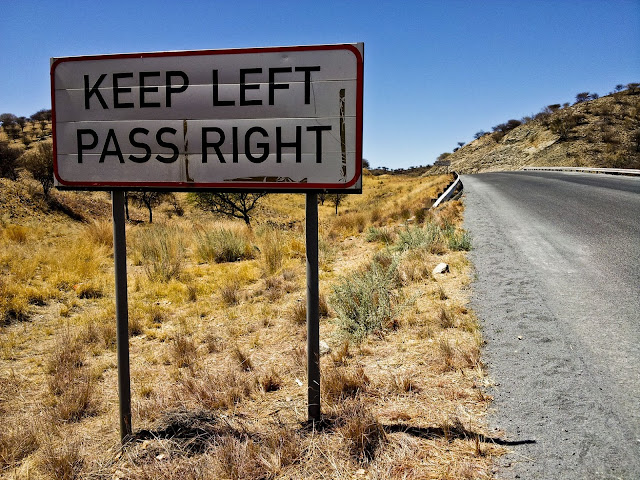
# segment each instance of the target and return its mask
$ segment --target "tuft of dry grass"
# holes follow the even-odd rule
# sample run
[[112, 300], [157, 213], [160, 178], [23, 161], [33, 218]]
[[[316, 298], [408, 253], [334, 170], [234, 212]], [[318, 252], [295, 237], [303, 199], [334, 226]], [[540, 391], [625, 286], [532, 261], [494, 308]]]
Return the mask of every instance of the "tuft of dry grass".
[[0, 471], [15, 468], [20, 462], [38, 449], [40, 445], [37, 434], [37, 427], [32, 418], [22, 418], [21, 421], [4, 424], [2, 429], [0, 429]]
[[134, 245], [145, 272], [150, 280], [165, 282], [178, 277], [182, 271], [184, 266], [185, 247], [182, 232], [178, 228], [159, 224], [145, 226], [137, 231], [134, 237]]
[[85, 229], [86, 235], [89, 238], [96, 244], [111, 248], [113, 247], [113, 223], [107, 220], [94, 220], [93, 222], [89, 223]]
[[85, 462], [81, 449], [81, 444], [77, 441], [69, 441], [57, 443], [50, 441], [43, 443], [38, 463], [39, 468], [50, 478], [58, 480], [76, 480], [82, 478]]
[[172, 344], [172, 355], [175, 365], [179, 368], [188, 368], [192, 369], [196, 364], [198, 356], [197, 347], [193, 338], [182, 333], [178, 332], [174, 338]]
[[339, 367], [334, 365], [322, 369], [321, 382], [321, 388], [323, 397], [331, 404], [336, 404], [348, 398], [356, 397], [357, 395], [366, 391], [370, 383], [369, 379], [362, 368]]
[[339, 432], [351, 455], [360, 463], [367, 463], [373, 461], [377, 451], [386, 440], [386, 435], [382, 426], [360, 398], [345, 402], [341, 407], [341, 418], [345, 424], [339, 428]]

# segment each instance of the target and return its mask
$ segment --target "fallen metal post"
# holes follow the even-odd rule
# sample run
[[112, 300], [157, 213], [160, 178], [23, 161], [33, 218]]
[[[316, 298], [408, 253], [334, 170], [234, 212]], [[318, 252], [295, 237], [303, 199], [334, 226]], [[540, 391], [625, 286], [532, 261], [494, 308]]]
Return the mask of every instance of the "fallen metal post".
[[128, 322], [127, 274], [126, 267], [126, 246], [124, 204], [124, 191], [112, 191], [112, 214], [113, 218], [115, 282], [117, 354], [118, 380], [120, 427], [121, 443], [125, 444], [132, 435], [131, 414], [130, 372], [129, 349]]
[[319, 347], [319, 285], [318, 262], [318, 216], [317, 193], [307, 193], [306, 198], [306, 265], [307, 287], [307, 365], [308, 387], [308, 420], [314, 422], [321, 420], [320, 395], [320, 367], [319, 362], [320, 358]]

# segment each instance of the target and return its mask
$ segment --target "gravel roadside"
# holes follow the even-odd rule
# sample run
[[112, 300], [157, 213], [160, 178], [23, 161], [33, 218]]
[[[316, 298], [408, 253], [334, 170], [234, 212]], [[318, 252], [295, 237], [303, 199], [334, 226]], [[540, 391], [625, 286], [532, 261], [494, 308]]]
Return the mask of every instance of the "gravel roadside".
[[[506, 439], [513, 442], [512, 452], [499, 460], [495, 476], [502, 479], [640, 479], [640, 355], [638, 351], [640, 320], [637, 296], [630, 299], [637, 276], [620, 286], [597, 275], [602, 247], [589, 240], [589, 227], [581, 227], [585, 232], [572, 231], [566, 220], [568, 209], [577, 211], [589, 202], [575, 197], [568, 201], [554, 196], [560, 185], [555, 183], [548, 192], [542, 191], [542, 179], [506, 177], [502, 173], [463, 177], [465, 192], [465, 226], [472, 234], [474, 248], [470, 257], [476, 268], [472, 306], [482, 321], [487, 345], [484, 358], [494, 385], [490, 392], [495, 399], [489, 425], [504, 432]], [[576, 190], [571, 195], [590, 194], [585, 186], [568, 186]], [[636, 202], [640, 197], [634, 193], [629, 194]], [[576, 221], [576, 226], [586, 222], [587, 218]], [[601, 216], [589, 214], [601, 222]]]

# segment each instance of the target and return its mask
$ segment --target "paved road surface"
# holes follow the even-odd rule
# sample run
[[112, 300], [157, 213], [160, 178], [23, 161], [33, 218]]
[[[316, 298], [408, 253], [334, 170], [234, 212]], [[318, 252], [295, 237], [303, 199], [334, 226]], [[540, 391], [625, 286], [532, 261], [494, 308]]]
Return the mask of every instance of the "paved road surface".
[[514, 172], [462, 176], [465, 192], [465, 226], [472, 234], [474, 249], [470, 256], [476, 267], [473, 306], [485, 326], [486, 358], [490, 377], [496, 382], [491, 426], [503, 430], [508, 441], [536, 441], [512, 447], [513, 453], [500, 460], [498, 479], [640, 479], [640, 178], [588, 174], [543, 172]]

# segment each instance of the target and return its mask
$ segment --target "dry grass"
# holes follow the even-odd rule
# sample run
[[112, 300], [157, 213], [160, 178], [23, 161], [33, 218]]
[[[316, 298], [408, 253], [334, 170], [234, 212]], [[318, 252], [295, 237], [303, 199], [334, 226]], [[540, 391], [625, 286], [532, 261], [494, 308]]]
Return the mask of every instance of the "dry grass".
[[[403, 232], [433, 228], [460, 233], [461, 206], [455, 201], [433, 213], [423, 208], [449, 178], [366, 177], [363, 195], [346, 197], [337, 217], [332, 205], [319, 205], [321, 288], [331, 299], [332, 310], [321, 294], [321, 337], [332, 349], [321, 358], [322, 422], [314, 426], [306, 422], [306, 403], [304, 195], [267, 196], [251, 232], [238, 222], [222, 221], [187, 207], [183, 217], [154, 211], [154, 225], [133, 222], [128, 225], [130, 334], [134, 429], [140, 436], [118, 456], [117, 385], [113, 275], [108, 197], [101, 193], [66, 194], [61, 198], [96, 216], [95, 223], [78, 223], [59, 213], [42, 213], [41, 206], [21, 204], [6, 195], [26, 187], [4, 181], [0, 194], [0, 226], [0, 357], [0, 458], [2, 474], [11, 478], [180, 479], [227, 478], [249, 479], [368, 478], [489, 478], [491, 458], [501, 452], [497, 446], [481, 441], [488, 399], [481, 387], [486, 382], [480, 357], [481, 340], [473, 314], [466, 309], [469, 271], [464, 252], [443, 239], [436, 248], [400, 244]], [[241, 248], [222, 258], [203, 252], [211, 246], [201, 232], [232, 232], [229, 238], [212, 240], [211, 244], [239, 244]], [[449, 263], [452, 272], [435, 280], [429, 273], [440, 260]], [[147, 212], [131, 207], [131, 218], [144, 221]], [[464, 426], [452, 421], [464, 410]], [[348, 335], [350, 321], [356, 336]]]

